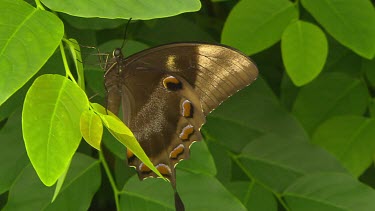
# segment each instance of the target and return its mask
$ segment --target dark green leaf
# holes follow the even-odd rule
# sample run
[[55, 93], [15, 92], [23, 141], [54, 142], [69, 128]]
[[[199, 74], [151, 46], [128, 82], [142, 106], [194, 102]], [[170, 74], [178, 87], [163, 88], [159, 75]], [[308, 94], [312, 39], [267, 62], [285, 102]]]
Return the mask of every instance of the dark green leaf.
[[286, 139], [273, 135], [267, 135], [255, 140], [247, 145], [243, 150], [238, 159], [243, 166], [244, 170], [256, 180], [269, 187], [275, 192], [280, 193], [297, 179], [302, 176], [310, 174], [314, 172], [346, 172], [340, 164], [335, 158], [322, 149], [312, 145], [309, 142]]
[[350, 77], [344, 74], [338, 73], [328, 73], [323, 75], [301, 89], [294, 104], [292, 112], [300, 121], [311, 135], [319, 124], [333, 116], [349, 114], [357, 115], [361, 115], [365, 112], [368, 102], [369, 94], [365, 85], [362, 81]]
[[187, 171], [190, 171], [194, 173], [202, 173], [214, 176], [217, 174], [216, 169], [214, 161], [212, 155], [211, 155], [205, 142], [201, 141], [200, 142], [194, 143], [190, 148], [190, 157], [191, 159], [185, 161], [183, 160], [177, 165], [179, 170], [180, 169]]
[[31, 165], [28, 165], [17, 178], [10, 191], [8, 201], [4, 209], [2, 210], [9, 211], [20, 210], [24, 211], [45, 210], [88, 210], [90, 204], [95, 192], [96, 192], [100, 185], [101, 178], [100, 167], [98, 162], [91, 158], [82, 154], [76, 154], [73, 159], [64, 184], [59, 195], [51, 205], [51, 201], [54, 189], [53, 187], [47, 187], [43, 185]]
[[260, 185], [256, 183], [252, 182], [236, 181], [238, 182], [233, 182], [229, 184], [229, 190], [236, 195], [247, 208], [247, 210], [273, 211], [277, 211], [277, 202], [275, 198], [272, 193]]
[[264, 134], [272, 134], [294, 140], [308, 140], [306, 133], [298, 122], [288, 113], [283, 109], [270, 89], [264, 82], [261, 78], [245, 89], [237, 93], [224, 103], [208, 117], [207, 124], [202, 128], [208, 133], [210, 137], [217, 140], [234, 152], [239, 152], [252, 140]]
[[318, 174], [313, 174], [301, 178], [288, 188], [283, 195], [286, 201], [289, 206], [290, 210], [296, 210], [313, 211], [317, 210], [322, 211], [364, 211], [375, 210], [375, 191], [371, 188], [359, 182], [355, 179], [346, 174], [336, 173], [322, 173]]
[[362, 63], [362, 71], [365, 73], [366, 77], [370, 84], [370, 86], [374, 88], [375, 86], [375, 59], [371, 60], [367, 60], [363, 59], [361, 65]]
[[14, 181], [23, 169], [29, 162], [24, 145], [22, 137], [21, 120], [21, 109], [18, 109], [8, 120], [5, 126], [1, 129], [0, 134], [0, 193], [4, 193], [6, 191], [10, 188]]
[[337, 157], [346, 168], [356, 177], [360, 176], [373, 162], [375, 150], [375, 120], [359, 116], [337, 116], [329, 119], [319, 126], [315, 132], [312, 141], [316, 144], [324, 148]]
[[[245, 211], [246, 209], [238, 200], [223, 187], [221, 183], [217, 181], [214, 177], [203, 174], [188, 173], [183, 171], [177, 171], [178, 191], [184, 203], [186, 210], [205, 210], [228, 211], [228, 210]], [[139, 181], [138, 177], [136, 175], [128, 181], [123, 190], [124, 191], [120, 199], [121, 210], [175, 210], [173, 198], [173, 191], [169, 183], [159, 179], [147, 179], [143, 181]]]

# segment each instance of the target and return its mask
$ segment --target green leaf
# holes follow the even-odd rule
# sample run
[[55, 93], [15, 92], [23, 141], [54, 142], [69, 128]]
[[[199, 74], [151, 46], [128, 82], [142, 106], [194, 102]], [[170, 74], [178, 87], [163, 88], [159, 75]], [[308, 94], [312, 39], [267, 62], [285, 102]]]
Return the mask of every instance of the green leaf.
[[104, 132], [103, 135], [102, 142], [111, 153], [112, 153], [122, 160], [125, 160], [126, 158], [126, 151], [127, 153], [125, 146], [114, 137], [112, 135], [108, 130], [108, 129], [105, 128], [103, 132]]
[[96, 111], [98, 115], [101, 119], [106, 127], [113, 132], [118, 133], [116, 134], [121, 134], [134, 137], [133, 133], [130, 130], [116, 115], [111, 112], [112, 111], [107, 110], [99, 104], [93, 103], [92, 105], [95, 110], [93, 111]]
[[14, 111], [20, 107], [22, 107], [25, 96], [28, 90], [32, 84], [35, 79], [41, 75], [48, 73], [61, 74], [65, 74], [65, 71], [63, 67], [63, 63], [61, 59], [61, 55], [59, 51], [58, 51], [52, 55], [44, 65], [41, 70], [36, 73], [27, 83], [3, 103], [0, 107], [0, 121], [10, 116]]
[[368, 91], [365, 85], [361, 80], [355, 79], [341, 73], [328, 73], [322, 75], [311, 83], [302, 88], [299, 93], [293, 106], [292, 112], [300, 121], [311, 135], [319, 124], [333, 116], [350, 114], [357, 115], [362, 115], [365, 111], [368, 103], [369, 95]]
[[126, 21], [122, 19], [113, 19], [93, 18], [83, 18], [69, 15], [62, 13], [58, 15], [60, 17], [70, 25], [74, 27], [75, 28], [83, 30], [87, 29], [92, 30], [93, 30], [114, 29], [126, 23]]
[[89, 206], [90, 207], [95, 194], [101, 186], [101, 178], [100, 165], [99, 161], [92, 158], [88, 156], [83, 154], [77, 153], [73, 158], [67, 176], [59, 194], [55, 201], [51, 204], [48, 204], [47, 210], [80, 210], [84, 211], [89, 210]]
[[[160, 210], [160, 207], [164, 208], [169, 207], [174, 211], [173, 198], [173, 191], [170, 184], [159, 179], [152, 178], [141, 181], [135, 176], [129, 180], [123, 189], [126, 193], [121, 196], [121, 200], [126, 201], [121, 209], [126, 211], [129, 206], [141, 206], [144, 204], [155, 210]], [[195, 177], [200, 175], [208, 180], [212, 180], [212, 182], [217, 183], [213, 176], [216, 174], [215, 164], [205, 142], [201, 141], [193, 144], [191, 147], [191, 155], [189, 159], [181, 161], [177, 166], [177, 181], [179, 193], [185, 189], [197, 189], [193, 191], [202, 192], [201, 195], [209, 194], [203, 191], [204, 187], [198, 187], [190, 180], [189, 177]], [[180, 174], [188, 175], [181, 179]], [[181, 195], [183, 201], [185, 202], [185, 196]], [[130, 210], [138, 210], [134, 207], [130, 208]], [[142, 192], [143, 189], [149, 189], [148, 191]], [[130, 204], [128, 204], [128, 200], [131, 200]], [[136, 204], [138, 200], [141, 204]], [[214, 205], [206, 205], [210, 207]], [[138, 186], [140, 189], [136, 190]], [[191, 201], [192, 204], [196, 202]], [[189, 192], [189, 190], [184, 191]], [[135, 194], [138, 196], [133, 196]], [[144, 208], [140, 210], [146, 209]]]
[[182, 1], [168, 0], [150, 1], [130, 0], [118, 1], [114, 0], [98, 1], [94, 4], [89, 0], [80, 0], [82, 1], [68, 0], [62, 2], [58, 0], [42, 0], [43, 3], [52, 10], [75, 16], [84, 17], [95, 17], [112, 19], [119, 18], [127, 19], [132, 18], [135, 20], [141, 19], [142, 20], [146, 20], [155, 18], [159, 18], [177, 15], [186, 12], [198, 11], [200, 9], [201, 5], [199, 0], [186, 0]]
[[54, 202], [56, 198], [59, 194], [66, 178], [66, 176], [68, 172], [69, 168], [68, 167], [59, 178], [57, 181], [55, 188], [55, 189], [51, 202], [52, 203]]
[[354, 176], [358, 177], [372, 164], [375, 151], [375, 120], [359, 116], [337, 116], [326, 121], [318, 127], [313, 136], [312, 142], [320, 146], [321, 146], [338, 158], [341, 162]]
[[200, 141], [195, 143], [191, 145], [190, 150], [190, 159], [180, 161], [177, 166], [177, 169], [188, 171], [199, 174], [203, 173], [208, 175], [215, 176], [217, 172], [216, 169], [215, 165], [214, 160], [205, 142], [204, 141]]
[[149, 20], [139, 27], [137, 29], [133, 34], [133, 39], [137, 40], [141, 40], [151, 46], [155, 46], [160, 45], [167, 43], [186, 41], [196, 41], [201, 42], [218, 43], [217, 39], [214, 39], [212, 33], [206, 27], [209, 25], [210, 28], [218, 27], [216, 28], [222, 27], [221, 24], [217, 18], [212, 18], [205, 16], [199, 16], [192, 14], [190, 16], [182, 15], [173, 17], [158, 19]]
[[326, 60], [328, 52], [328, 43], [324, 33], [320, 28], [313, 24], [301, 21], [296, 21], [288, 26], [282, 35], [281, 46], [283, 61], [287, 72], [295, 85], [300, 86], [308, 83], [318, 76], [322, 70]]
[[[120, 142], [133, 152], [135, 156], [136, 156], [148, 167], [153, 171], [160, 177], [163, 178], [163, 177], [160, 173], [155, 167], [150, 160], [128, 127], [111, 112], [107, 110], [99, 104], [93, 103], [92, 105], [96, 112], [98, 112], [100, 117], [111, 134]], [[108, 112], [108, 115], [106, 115], [106, 112]], [[116, 130], [112, 130], [113, 127]]]
[[23, 135], [27, 152], [31, 162], [40, 178], [45, 185], [49, 186], [53, 185], [60, 176], [67, 168], [74, 153], [77, 149], [81, 139], [80, 126], [80, 117], [83, 111], [89, 108], [88, 100], [83, 90], [71, 81], [64, 77], [59, 75], [44, 75], [35, 80], [30, 88], [25, 99], [22, 119]]
[[134, 136], [132, 132], [130, 130], [117, 116], [105, 115], [100, 115], [101, 118], [105, 126], [112, 131], [119, 134], [123, 134], [129, 136]]
[[99, 115], [98, 115], [91, 110], [89, 110], [83, 112], [80, 118], [80, 130], [83, 137], [86, 141], [90, 145], [98, 150], [100, 150], [101, 141], [103, 132], [103, 127], [102, 122]]
[[374, 57], [375, 53], [375, 15], [374, 8], [370, 1], [366, 0], [302, 0], [302, 4], [326, 30], [330, 34], [343, 45], [349, 48], [361, 56], [370, 59]]
[[365, 74], [368, 81], [371, 87], [374, 88], [375, 86], [375, 59], [371, 60], [367, 60], [363, 59], [362, 62], [362, 70]]
[[363, 184], [346, 174], [336, 173], [322, 173], [318, 174], [312, 174], [301, 178], [288, 188], [283, 195], [291, 211], [292, 210], [296, 210], [313, 211], [317, 210], [326, 211], [349, 211], [347, 210], [364, 211], [375, 210], [375, 191], [370, 187]]
[[[178, 188], [178, 192], [185, 205], [186, 210], [205, 210], [226, 211], [230, 210], [243, 211], [247, 210], [231, 193], [227, 191], [223, 185], [216, 179], [214, 177], [203, 174], [196, 174], [183, 171], [178, 171], [177, 174]], [[165, 181], [158, 179], [147, 179], [143, 181], [139, 181], [138, 177], [134, 176], [125, 185], [120, 198], [120, 205], [123, 210], [175, 210], [173, 196], [173, 191], [170, 185]]]
[[243, 150], [238, 159], [242, 166], [245, 172], [258, 182], [265, 185], [275, 192], [280, 193], [297, 179], [302, 176], [317, 172], [345, 172], [345, 170], [336, 159], [324, 150], [313, 145], [308, 142], [287, 139], [272, 135], [266, 135], [249, 143]]
[[78, 78], [78, 84], [81, 89], [85, 90], [85, 83], [83, 66], [82, 62], [81, 51], [80, 47], [77, 41], [73, 39], [68, 39], [70, 40], [66, 42], [69, 48], [71, 55], [73, 58], [73, 62], [74, 62]]
[[[2, 0], [0, 3], [0, 69], [3, 71], [0, 71], [0, 105], [4, 103], [7, 99], [19, 89], [37, 72], [53, 53], [58, 45], [63, 35], [63, 24], [55, 15], [49, 12], [33, 8], [28, 4], [19, 0]], [[18, 13], [15, 15], [15, 10]]]
[[375, 99], [373, 98], [372, 98], [369, 103], [369, 107], [368, 110], [369, 108], [369, 113], [371, 117], [375, 117]]
[[307, 134], [296, 119], [282, 108], [276, 97], [264, 81], [260, 77], [252, 85], [238, 92], [224, 103], [208, 116], [206, 125], [202, 129], [212, 138], [218, 141], [230, 150], [238, 153], [251, 141], [263, 135], [270, 134], [274, 134], [282, 138], [297, 140], [308, 140]]
[[280, 91], [280, 101], [283, 106], [289, 111], [291, 111], [292, 110], [293, 104], [298, 94], [300, 88], [294, 85], [294, 84], [286, 72], [285, 71], [281, 80]]
[[29, 164], [29, 160], [28, 160], [22, 137], [21, 120], [21, 109], [19, 108], [8, 120], [6, 124], [0, 131], [0, 190], [0, 194], [8, 191], [11, 186], [25, 166]]
[[236, 181], [231, 183], [230, 183], [228, 188], [236, 197], [240, 199], [243, 204], [247, 207], [247, 210], [256, 210], [273, 211], [277, 211], [277, 202], [273, 194], [273, 193], [266, 189], [262, 186], [254, 182]]
[[28, 165], [17, 178], [10, 190], [8, 200], [3, 210], [8, 211], [20, 210], [24, 211], [45, 210], [88, 210], [91, 202], [95, 193], [99, 188], [101, 180], [100, 166], [98, 161], [83, 154], [76, 154], [73, 158], [63, 186], [60, 193], [54, 202], [51, 204], [54, 188], [52, 187], [46, 187], [40, 180], [31, 165]]
[[296, 20], [298, 16], [298, 11], [294, 4], [287, 0], [264, 0], [260, 1], [256, 0], [245, 0], [239, 2], [231, 11], [225, 24], [223, 29], [221, 42], [239, 49], [250, 55], [261, 51], [271, 46], [280, 40], [283, 32], [292, 20]]

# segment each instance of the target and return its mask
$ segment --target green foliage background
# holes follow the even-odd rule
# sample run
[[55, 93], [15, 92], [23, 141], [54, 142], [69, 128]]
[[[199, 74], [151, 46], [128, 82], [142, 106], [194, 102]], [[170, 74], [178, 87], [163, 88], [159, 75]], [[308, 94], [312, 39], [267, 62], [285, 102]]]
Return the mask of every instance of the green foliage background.
[[[149, 47], [173, 42], [190, 41], [221, 43], [235, 47], [249, 55], [258, 65], [260, 76], [255, 83], [236, 94], [208, 116], [206, 125], [202, 129], [205, 140], [192, 146], [190, 159], [180, 163], [177, 168], [178, 189], [187, 210], [356, 210], [375, 210], [375, 172], [373, 167], [375, 147], [374, 93], [375, 81], [375, 16], [374, 3], [368, 0], [240, 0], [186, 0], [182, 1], [170, 0], [146, 1], [137, 0], [103, 1], [76, 0], [72, 1], [46, 0], [41, 1], [0, 0], [0, 207], [4, 210], [131, 210], [174, 210], [172, 188], [163, 179], [150, 179], [140, 182], [134, 171], [126, 166], [125, 147], [112, 137], [113, 131], [104, 130], [102, 142], [114, 159], [105, 162], [102, 154], [81, 139], [79, 122], [81, 113], [89, 108], [88, 98], [81, 93], [84, 88], [91, 101], [103, 104], [105, 95], [103, 84], [103, 70], [99, 67], [95, 49], [82, 47], [79, 52], [73, 49], [80, 47], [67, 40], [73, 38], [82, 46], [95, 46], [102, 52], [110, 52], [122, 43], [126, 19], [133, 18], [129, 26], [124, 51], [128, 55]], [[86, 112], [87, 118], [97, 119], [96, 114]], [[98, 142], [91, 142], [92, 146], [98, 148]], [[85, 70], [77, 59], [85, 64]], [[49, 131], [42, 130], [50, 126]]]

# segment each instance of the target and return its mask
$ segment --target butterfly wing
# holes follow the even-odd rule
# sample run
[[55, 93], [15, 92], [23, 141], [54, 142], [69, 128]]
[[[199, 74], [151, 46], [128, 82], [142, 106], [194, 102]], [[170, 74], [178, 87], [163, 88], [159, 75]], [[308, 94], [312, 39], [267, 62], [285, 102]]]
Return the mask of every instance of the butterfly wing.
[[[138, 53], [118, 62], [117, 67], [117, 78], [109, 76], [115, 72], [109, 72], [106, 78], [106, 86], [108, 90], [108, 102], [111, 103], [111, 99], [117, 102], [120, 95], [122, 100], [124, 121], [133, 132], [142, 147], [153, 163], [164, 176], [168, 178], [175, 187], [175, 166], [178, 161], [189, 157], [189, 148], [192, 142], [202, 140], [200, 129], [205, 122], [205, 116], [209, 113], [234, 93], [252, 83], [258, 75], [258, 71], [254, 63], [245, 55], [229, 47], [218, 45], [194, 43], [175, 43], [152, 48]], [[141, 179], [155, 175], [129, 151], [128, 156], [129, 164], [136, 167]], [[116, 113], [116, 108], [109, 107], [112, 111]]]

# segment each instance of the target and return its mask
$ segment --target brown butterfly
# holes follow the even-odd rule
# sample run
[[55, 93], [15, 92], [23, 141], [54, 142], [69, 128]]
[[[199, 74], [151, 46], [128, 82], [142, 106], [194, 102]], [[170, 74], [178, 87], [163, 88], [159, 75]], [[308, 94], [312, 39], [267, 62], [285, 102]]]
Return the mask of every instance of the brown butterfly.
[[[184, 206], [176, 190], [176, 175], [175, 166], [180, 160], [189, 158], [189, 148], [193, 142], [202, 140], [200, 129], [205, 122], [207, 115], [229, 97], [238, 91], [251, 84], [258, 76], [257, 66], [244, 54], [228, 46], [200, 43], [173, 43], [145, 50], [124, 59], [120, 48], [114, 49], [112, 58], [106, 63], [105, 84], [107, 91], [107, 109], [117, 114], [121, 103], [124, 123], [131, 129], [141, 146], [160, 173], [170, 181], [175, 192], [175, 206], [178, 211], [184, 210]], [[140, 179], [156, 175], [129, 150], [127, 156], [129, 165], [135, 167]]]

